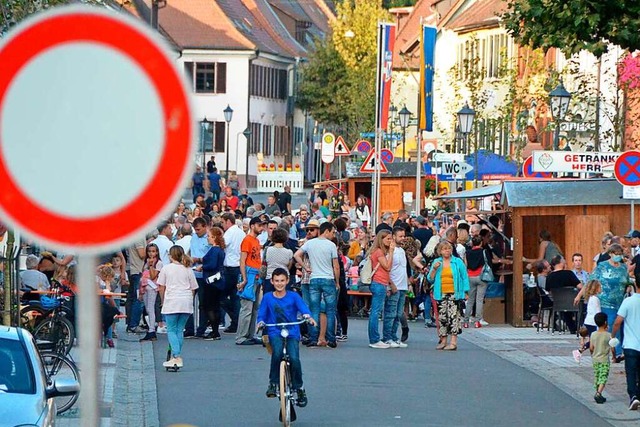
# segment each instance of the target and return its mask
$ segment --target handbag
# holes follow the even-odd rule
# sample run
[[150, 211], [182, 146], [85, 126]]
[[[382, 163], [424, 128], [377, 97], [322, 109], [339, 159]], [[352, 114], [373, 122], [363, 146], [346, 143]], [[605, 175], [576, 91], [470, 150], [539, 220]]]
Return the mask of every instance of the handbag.
[[480, 279], [482, 281], [487, 283], [489, 282], [493, 282], [495, 281], [495, 277], [491, 268], [487, 261], [486, 254], [483, 249], [483, 257], [485, 262], [481, 272]]
[[371, 285], [373, 276], [375, 274], [380, 265], [379, 263], [375, 268], [372, 268], [372, 261], [370, 256], [368, 256], [365, 261], [359, 275], [359, 282], [365, 285]]
[[266, 278], [268, 268], [267, 265], [266, 259], [267, 251], [268, 247], [265, 247], [264, 250], [262, 263], [259, 272], [258, 276], [260, 280], [264, 281]]

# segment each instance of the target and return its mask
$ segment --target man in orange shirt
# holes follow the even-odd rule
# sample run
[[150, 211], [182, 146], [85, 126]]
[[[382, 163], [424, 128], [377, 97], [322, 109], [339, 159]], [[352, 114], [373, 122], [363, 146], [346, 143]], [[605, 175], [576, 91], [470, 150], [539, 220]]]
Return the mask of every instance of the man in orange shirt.
[[236, 338], [236, 345], [247, 345], [262, 344], [262, 341], [254, 338], [257, 310], [257, 306], [258, 276], [261, 265], [261, 248], [260, 243], [257, 237], [262, 233], [265, 222], [259, 217], [255, 217], [251, 219], [249, 232], [242, 242], [240, 247], [241, 251], [240, 266], [241, 281], [237, 285], [238, 295], [240, 299], [240, 310], [238, 320], [238, 326]]

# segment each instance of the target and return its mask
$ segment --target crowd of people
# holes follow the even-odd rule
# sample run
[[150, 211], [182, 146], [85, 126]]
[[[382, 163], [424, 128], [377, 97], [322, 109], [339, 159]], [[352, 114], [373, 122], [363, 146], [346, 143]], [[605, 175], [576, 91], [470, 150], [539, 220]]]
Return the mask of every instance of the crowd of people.
[[[624, 361], [629, 399], [629, 409], [635, 410], [640, 407], [640, 315], [640, 294], [635, 293], [640, 280], [640, 231], [634, 229], [624, 236], [615, 236], [608, 231], [601, 239], [602, 250], [592, 258], [593, 270], [589, 272], [582, 253], [572, 253], [571, 260], [573, 269], [569, 269], [560, 245], [553, 241], [551, 234], [545, 229], [539, 233], [538, 258], [522, 258], [531, 272], [531, 284], [540, 298], [535, 297], [534, 304], [540, 304], [543, 308], [552, 307], [554, 294], [559, 289], [575, 289], [574, 305], [584, 304], [582, 324], [577, 323], [578, 319], [571, 313], [563, 313], [559, 319], [550, 319], [550, 322], [562, 322], [571, 333], [580, 335], [580, 346], [572, 352], [576, 362], [580, 363], [583, 353], [590, 351], [594, 373], [595, 402], [601, 404], [607, 401], [602, 394], [609, 375], [610, 363], [620, 363]], [[543, 322], [543, 317], [533, 319], [537, 322]]]
[[[425, 328], [435, 328], [438, 339], [436, 350], [457, 351], [458, 337], [465, 328], [488, 326], [484, 318], [484, 299], [488, 283], [498, 280], [496, 272], [512, 261], [505, 256], [506, 242], [500, 218], [494, 215], [432, 215], [426, 210], [417, 215], [404, 211], [382, 214], [375, 229], [371, 230], [371, 214], [366, 197], [359, 195], [354, 206], [343, 193], [315, 188], [304, 205], [293, 207], [289, 187], [268, 196], [266, 204], [254, 202], [245, 189], [224, 187], [217, 196], [210, 191], [194, 194], [194, 203], [180, 203], [169, 219], [131, 247], [104, 257], [95, 277], [100, 288], [126, 292], [126, 332], [141, 335], [140, 342], [155, 341], [158, 333], [167, 333], [172, 356], [165, 366], [183, 366], [182, 339], [221, 340], [224, 334], [231, 335], [238, 346], [276, 344], [273, 353], [275, 360], [283, 354], [275, 330], [260, 331], [258, 327], [271, 322], [295, 321], [298, 315], [309, 316], [310, 322], [291, 335], [293, 344], [336, 349], [339, 343], [348, 341], [349, 314], [368, 316], [368, 344], [372, 349], [407, 348], [410, 322], [422, 317]], [[602, 238], [603, 250], [593, 258], [593, 271], [588, 273], [582, 254], [573, 254], [571, 271], [559, 245], [545, 229], [539, 235], [539, 250], [536, 258], [523, 258], [541, 295], [540, 304], [552, 299], [554, 288], [577, 288], [576, 305], [584, 298], [586, 316], [581, 324], [568, 313], [559, 318], [571, 332], [579, 331], [583, 338], [574, 356], [578, 362], [586, 350], [592, 351], [597, 403], [603, 403], [609, 361], [625, 361], [630, 407], [637, 408], [640, 343], [640, 303], [631, 277], [640, 278], [640, 232], [634, 231], [621, 238], [609, 233]], [[44, 253], [27, 257], [27, 270], [21, 274], [24, 287], [45, 290], [52, 279], [74, 286], [74, 256]], [[297, 348], [287, 350], [293, 361], [294, 378], [300, 402], [306, 403]], [[106, 324], [105, 333], [108, 345], [113, 346], [114, 330]], [[272, 369], [267, 396], [274, 397], [274, 373]], [[104, 306], [118, 305], [117, 298], [105, 298]]]

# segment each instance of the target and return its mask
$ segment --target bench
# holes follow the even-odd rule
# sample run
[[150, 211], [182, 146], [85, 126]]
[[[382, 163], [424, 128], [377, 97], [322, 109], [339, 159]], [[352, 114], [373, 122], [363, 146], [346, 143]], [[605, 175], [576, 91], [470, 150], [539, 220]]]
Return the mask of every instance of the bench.
[[373, 294], [370, 292], [362, 292], [355, 290], [348, 290], [348, 295], [355, 296], [367, 296], [369, 297]]

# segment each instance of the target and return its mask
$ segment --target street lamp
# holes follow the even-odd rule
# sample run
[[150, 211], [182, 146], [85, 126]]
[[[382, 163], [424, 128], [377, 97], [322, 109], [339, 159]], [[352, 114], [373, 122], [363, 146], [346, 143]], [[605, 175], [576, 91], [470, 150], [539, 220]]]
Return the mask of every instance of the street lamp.
[[388, 131], [388, 135], [387, 139], [388, 143], [388, 148], [391, 148], [392, 146], [393, 124], [395, 123], [397, 111], [398, 111], [397, 107], [394, 105], [392, 103], [389, 109]]
[[402, 129], [403, 133], [403, 155], [402, 160], [405, 161], [406, 145], [406, 129], [409, 124], [409, 120], [412, 113], [407, 109], [406, 104], [398, 114], [399, 116], [400, 125]]
[[565, 89], [565, 88], [561, 79], [560, 82], [556, 88], [549, 93], [552, 117], [555, 123], [555, 132], [553, 146], [553, 150], [558, 150], [559, 144], [560, 123], [564, 118], [568, 109], [572, 94]]
[[232, 119], [233, 113], [233, 109], [228, 105], [223, 111], [225, 120], [227, 124], [226, 129], [226, 164], [225, 179], [225, 183], [228, 183], [229, 171], [229, 132], [230, 122]]
[[[458, 120], [458, 125], [459, 131], [463, 134], [465, 147], [468, 147], [468, 135], [472, 132], [473, 124], [476, 112], [468, 106], [468, 102], [460, 109], [457, 114]], [[475, 164], [474, 168], [475, 172], [475, 185], [477, 188], [478, 172], [478, 148], [476, 143], [475, 152]]]
[[[249, 163], [250, 142], [250, 138], [252, 133], [250, 128], [248, 127], [241, 133], [245, 136], [247, 144], [246, 151], [246, 155], [245, 176], [245, 183], [244, 187], [248, 187]], [[237, 154], [236, 158], [236, 160], [238, 156]]]
[[203, 120], [199, 123], [201, 123], [201, 131], [202, 153], [202, 169], [204, 174], [206, 170], [205, 168], [206, 146], [206, 136], [210, 126], [213, 125], [211, 121], [207, 120], [206, 115]]

